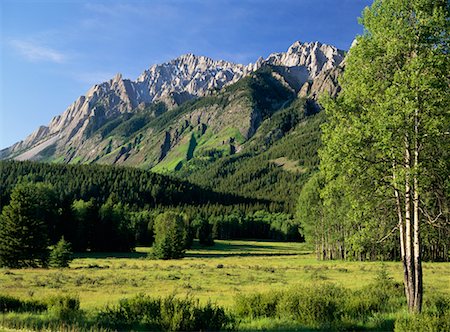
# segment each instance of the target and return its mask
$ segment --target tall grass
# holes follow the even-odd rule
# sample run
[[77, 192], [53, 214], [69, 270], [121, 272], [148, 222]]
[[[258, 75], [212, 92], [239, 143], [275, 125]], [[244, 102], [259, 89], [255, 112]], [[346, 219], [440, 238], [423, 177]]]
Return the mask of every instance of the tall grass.
[[439, 295], [433, 295], [425, 299], [423, 306], [423, 310], [421, 314], [412, 315], [406, 313], [399, 315], [395, 323], [395, 332], [404, 332], [415, 331], [419, 332], [423, 331], [432, 332], [450, 331], [450, 298]]
[[178, 298], [173, 295], [161, 298], [140, 295], [119, 301], [116, 305], [106, 306], [100, 310], [87, 312], [80, 310], [78, 297], [64, 295], [40, 301], [34, 301], [32, 305], [23, 300], [1, 297], [3, 304], [9, 303], [9, 307], [0, 316], [0, 326], [12, 329], [63, 331], [121, 331], [125, 330], [142, 331], [207, 331], [234, 330], [251, 331], [255, 330], [302, 331], [360, 330], [389, 331], [450, 331], [450, 299], [442, 296], [431, 296], [425, 301], [423, 313], [416, 315], [407, 314], [401, 291], [394, 283], [389, 284], [379, 279], [364, 291], [352, 291], [323, 281], [315, 286], [293, 288], [282, 291], [243, 295], [237, 298], [232, 310], [227, 312], [224, 308], [210, 303], [202, 304], [197, 300], [190, 297]]
[[234, 321], [231, 316], [226, 314], [224, 308], [208, 303], [202, 306], [199, 301], [188, 297], [184, 298], [177, 298], [173, 295], [163, 298], [153, 298], [143, 295], [139, 295], [133, 298], [121, 300], [118, 305], [106, 308], [99, 313], [98, 318], [99, 324], [113, 329], [126, 330], [153, 330], [172, 331], [216, 331], [233, 327]]
[[77, 297], [64, 295], [37, 302], [31, 307], [28, 302], [8, 297], [0, 297], [8, 307], [0, 317], [0, 326], [15, 329], [47, 330], [56, 331], [74, 331], [97, 330], [112, 331], [123, 330], [146, 331], [216, 331], [235, 328], [235, 322], [232, 316], [226, 313], [223, 308], [210, 303], [203, 305], [198, 301], [189, 297], [177, 298], [173, 295], [163, 298], [154, 298], [143, 295], [138, 295], [132, 298], [120, 300], [116, 306], [107, 306], [99, 311], [87, 313], [80, 309], [80, 303]]
[[396, 312], [401, 309], [404, 303], [401, 285], [395, 282], [382, 270], [372, 284], [360, 290], [352, 291], [328, 282], [319, 282], [313, 286], [296, 287], [283, 291], [238, 296], [234, 306], [236, 315], [242, 319], [249, 321], [254, 319], [269, 318], [280, 320], [288, 318], [305, 328], [326, 330], [339, 329], [359, 329], [369, 324], [376, 328], [393, 330], [393, 321], [386, 319], [380, 319], [379, 316], [384, 314], [388, 315]]

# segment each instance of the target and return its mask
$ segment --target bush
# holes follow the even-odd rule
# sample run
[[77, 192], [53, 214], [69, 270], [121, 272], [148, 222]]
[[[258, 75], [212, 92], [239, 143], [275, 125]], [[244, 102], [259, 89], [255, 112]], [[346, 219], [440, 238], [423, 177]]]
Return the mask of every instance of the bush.
[[219, 330], [227, 324], [228, 319], [223, 308], [215, 306], [209, 303], [205, 306], [201, 306], [197, 300], [195, 301], [190, 298], [178, 299], [172, 296], [170, 296], [161, 300], [160, 323], [161, 329], [165, 331], [190, 331]]
[[53, 248], [50, 253], [49, 264], [51, 267], [55, 267], [62, 268], [69, 267], [69, 264], [72, 260], [72, 256], [71, 245], [70, 243], [65, 241], [63, 236]]
[[284, 293], [277, 307], [277, 314], [281, 317], [286, 316], [290, 316], [298, 322], [306, 326], [314, 328], [326, 328], [334, 326], [341, 318], [343, 314], [344, 301], [348, 295], [345, 290], [332, 284], [324, 283], [313, 287], [298, 288]]
[[122, 299], [116, 307], [108, 307], [99, 313], [98, 318], [99, 325], [121, 330], [128, 329], [175, 331], [192, 331], [219, 330], [224, 328], [233, 323], [232, 319], [226, 314], [223, 308], [213, 305], [209, 303], [204, 306], [200, 305], [199, 302], [188, 297], [183, 299], [179, 299], [172, 296], [157, 299], [144, 295], [140, 295], [129, 299]]
[[429, 297], [426, 297], [423, 306], [423, 312], [420, 314], [406, 314], [398, 318], [395, 322], [395, 331], [397, 332], [418, 331], [416, 332], [427, 331], [431, 332], [438, 331], [450, 331], [450, 297], [445, 297], [441, 295], [434, 295]]
[[23, 300], [19, 299], [9, 296], [4, 295], [0, 295], [0, 313], [11, 312], [39, 312], [44, 311], [48, 308], [46, 304], [42, 302], [31, 300]]
[[63, 296], [58, 296], [52, 297], [47, 301], [48, 305], [48, 311], [50, 315], [58, 320], [65, 321], [75, 321], [79, 317], [81, 313], [80, 308], [80, 302], [78, 297], [74, 297], [69, 295], [65, 295]]
[[[361, 290], [353, 291], [347, 290], [330, 283], [320, 283], [313, 286], [298, 287], [279, 292], [272, 292], [237, 296], [234, 306], [234, 312], [238, 317], [246, 319], [256, 319], [269, 318], [295, 321], [298, 325], [314, 329], [355, 328], [369, 322], [376, 328], [393, 328], [393, 322], [381, 315], [396, 313], [405, 303], [401, 285], [395, 283], [383, 269], [372, 284]], [[444, 300], [435, 300], [434, 312], [445, 312], [447, 305]]]
[[120, 299], [118, 306], [107, 307], [100, 312], [97, 318], [98, 323], [103, 326], [114, 328], [121, 330], [132, 327], [136, 328], [140, 326], [145, 327], [150, 330], [158, 329], [158, 321], [157, 319], [160, 315], [160, 299], [153, 299], [147, 296], [141, 294], [129, 299]]
[[236, 314], [241, 317], [248, 317], [252, 318], [263, 317], [272, 317], [276, 316], [278, 303], [282, 294], [278, 292], [270, 292], [266, 293], [263, 293], [247, 295], [239, 295], [236, 297], [234, 309]]
[[234, 306], [236, 315], [240, 317], [247, 317], [251, 318], [268, 317], [289, 318], [294, 320], [304, 326], [312, 328], [329, 328], [337, 324], [343, 315], [343, 310], [344, 302], [348, 294], [345, 290], [332, 284], [323, 283], [313, 287], [294, 288], [288, 291], [278, 292], [273, 292], [243, 296], [238, 296]]
[[402, 285], [392, 280], [388, 275], [384, 267], [379, 272], [373, 283], [370, 284], [359, 291], [355, 291], [352, 295], [348, 297], [345, 306], [345, 312], [349, 317], [363, 319], [368, 317], [377, 312], [383, 313], [394, 312], [401, 308], [406, 303]]
[[395, 332], [408, 332], [412, 331], [419, 332], [429, 332], [450, 331], [450, 311], [441, 316], [428, 313], [416, 314], [407, 314], [399, 318], [395, 322]]

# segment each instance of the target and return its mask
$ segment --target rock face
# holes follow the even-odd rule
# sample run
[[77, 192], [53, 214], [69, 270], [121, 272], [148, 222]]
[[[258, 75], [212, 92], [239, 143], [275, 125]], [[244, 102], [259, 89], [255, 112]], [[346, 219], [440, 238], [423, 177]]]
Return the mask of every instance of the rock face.
[[296, 68], [300, 69], [302, 67], [306, 69], [309, 75], [309, 79], [313, 79], [318, 76], [321, 72], [337, 67], [343, 60], [346, 53], [332, 46], [318, 42], [308, 43], [302, 43], [298, 41], [289, 47], [288, 51], [284, 53], [273, 53], [266, 59], [266, 63], [276, 66], [281, 66], [291, 68]]
[[245, 65], [188, 54], [179, 57], [169, 62], [152, 66], [138, 77], [136, 81], [125, 79], [119, 74], [107, 82], [95, 85], [85, 95], [80, 97], [61, 114], [53, 118], [48, 126], [41, 126], [24, 140], [0, 151], [0, 159], [12, 158], [21, 159], [34, 159], [51, 147], [55, 150], [70, 146], [74, 149], [83, 145], [93, 132], [112, 119], [125, 114], [134, 112], [154, 102], [163, 102], [171, 109], [191, 99], [212, 94], [235, 82], [265, 66], [270, 66], [279, 76], [280, 80], [301, 96], [316, 98], [319, 93], [326, 92], [335, 94], [338, 89], [337, 84], [338, 68], [344, 58], [344, 52], [326, 44], [294, 42], [285, 53], [272, 53], [266, 60], [261, 58], [254, 64]]
[[176, 59], [161, 65], [154, 65], [139, 76], [136, 82], [139, 94], [145, 101], [149, 102], [157, 100], [161, 100], [172, 94], [181, 94], [193, 96], [203, 96], [213, 90], [220, 90], [224, 85], [235, 82], [250, 72], [254, 70], [253, 66], [247, 66], [236, 64], [221, 60], [216, 61], [204, 56], [196, 56], [192, 54], [185, 54]]

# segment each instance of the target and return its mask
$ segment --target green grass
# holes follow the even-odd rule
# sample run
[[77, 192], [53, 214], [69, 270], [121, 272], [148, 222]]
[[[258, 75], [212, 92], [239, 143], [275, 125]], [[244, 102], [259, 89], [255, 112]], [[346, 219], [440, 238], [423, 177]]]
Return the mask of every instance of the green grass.
[[[216, 247], [204, 248], [197, 246], [187, 252], [187, 258], [169, 261], [151, 260], [145, 257], [150, 248], [137, 248], [136, 252], [131, 254], [103, 253], [88, 253], [78, 256], [71, 264], [70, 269], [0, 269], [0, 293], [26, 299], [33, 298], [37, 299], [60, 294], [75, 294], [79, 296], [82, 309], [92, 309], [115, 303], [120, 299], [141, 293], [153, 296], [163, 296], [173, 294], [183, 295], [188, 294], [200, 299], [204, 304], [209, 300], [229, 308], [233, 303], [235, 296], [240, 293], [251, 293], [285, 289], [291, 286], [311, 285], [323, 280], [337, 284], [349, 289], [359, 289], [371, 283], [383, 264], [389, 274], [398, 282], [402, 282], [402, 268], [399, 262], [363, 262], [317, 261], [305, 244], [261, 241], [216, 241]], [[450, 263], [424, 263], [424, 284], [425, 294], [440, 293], [450, 296], [450, 285], [446, 276], [450, 275]]]
[[181, 168], [182, 164], [200, 155], [209, 149], [220, 150], [225, 154], [223, 155], [229, 154], [229, 144], [223, 142], [228, 142], [230, 138], [234, 138], [236, 144], [241, 144], [246, 140], [244, 138], [237, 128], [227, 128], [215, 134], [209, 129], [203, 134], [197, 131], [188, 130], [183, 134], [184, 136], [180, 141], [176, 147], [172, 149], [162, 161], [152, 168], [152, 172], [165, 173], [172, 172]]
[[190, 145], [190, 141], [191, 135], [185, 135], [181, 141], [180, 141], [179, 145], [169, 152], [167, 156], [159, 163], [154, 167], [152, 169], [153, 172], [163, 173], [168, 172], [176, 171], [186, 159]]

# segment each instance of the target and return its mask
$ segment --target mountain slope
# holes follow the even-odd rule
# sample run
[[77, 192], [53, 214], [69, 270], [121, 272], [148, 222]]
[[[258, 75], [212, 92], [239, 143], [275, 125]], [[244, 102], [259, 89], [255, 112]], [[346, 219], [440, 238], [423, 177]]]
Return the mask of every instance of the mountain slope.
[[338, 79], [345, 65], [344, 52], [325, 44], [296, 42], [285, 52], [272, 54], [265, 60], [260, 58], [257, 63], [246, 66], [187, 54], [164, 64], [152, 66], [135, 81], [123, 79], [120, 74], [107, 82], [94, 86], [74, 103], [61, 115], [54, 118], [48, 126], [42, 126], [26, 139], [0, 152], [0, 159], [27, 159], [58, 163], [85, 164], [91, 163], [128, 165], [163, 173], [170, 173], [180, 178], [226, 193], [236, 193], [242, 196], [271, 200], [285, 205], [286, 209], [292, 211], [298, 190], [317, 165], [317, 149], [320, 143], [319, 125], [324, 119], [315, 101], [322, 94], [336, 95], [339, 91]]
[[320, 146], [320, 125], [326, 120], [323, 112], [315, 113], [315, 108], [308, 107], [308, 103], [303, 97], [295, 100], [288, 106], [263, 122], [253, 138], [244, 144], [239, 154], [217, 158], [195, 158], [189, 161], [175, 174], [179, 177], [200, 185], [215, 189], [220, 192], [234, 193], [244, 196], [262, 199], [268, 199], [283, 204], [286, 211], [293, 212], [299, 192], [303, 184], [313, 172], [317, 171], [319, 162], [317, 151]]
[[[53, 118], [49, 125], [40, 127], [24, 140], [0, 152], [0, 159], [47, 159], [53, 149], [61, 157], [61, 151], [71, 148], [77, 150], [79, 146], [83, 145], [93, 132], [112, 120], [119, 118], [128, 113], [135, 113], [143, 110], [152, 103], [163, 102], [167, 109], [171, 109], [191, 99], [208, 95], [249, 75], [263, 66], [270, 66], [290, 88], [297, 92], [306, 84], [311, 84], [323, 73], [337, 67], [344, 59], [344, 52], [336, 49], [335, 47], [319, 43], [305, 43], [295, 42], [286, 52], [271, 54], [265, 61], [261, 58], [254, 64], [242, 65], [190, 54], [185, 55], [166, 63], [153, 66], [142, 73], [136, 81], [125, 79], [119, 74], [109, 81], [93, 86], [85, 95], [80, 97], [61, 114]], [[64, 160], [72, 161], [73, 157], [64, 156]]]

